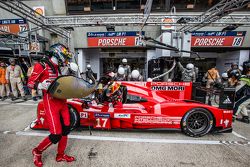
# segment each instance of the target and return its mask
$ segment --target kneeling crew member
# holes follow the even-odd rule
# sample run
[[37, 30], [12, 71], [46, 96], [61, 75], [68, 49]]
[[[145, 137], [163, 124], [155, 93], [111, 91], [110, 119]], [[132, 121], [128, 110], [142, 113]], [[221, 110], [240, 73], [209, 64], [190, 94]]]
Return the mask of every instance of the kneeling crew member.
[[238, 99], [236, 103], [235, 104], [233, 111], [234, 112], [233, 119], [234, 120], [235, 120], [240, 112], [242, 114], [242, 118], [238, 120], [241, 121], [245, 123], [250, 123], [250, 120], [248, 114], [247, 107], [250, 103], [250, 64], [249, 62], [246, 66], [247, 68], [246, 75], [241, 76], [240, 79], [240, 85], [236, 87], [236, 97], [238, 97]]
[[33, 90], [36, 86], [43, 91], [43, 96], [44, 108], [47, 121], [49, 126], [49, 130], [51, 134], [47, 137], [36, 147], [32, 150], [34, 165], [40, 167], [43, 165], [42, 158], [42, 152], [46, 150], [50, 145], [58, 143], [57, 153], [56, 160], [57, 162], [64, 161], [71, 162], [75, 160], [75, 158], [71, 156], [66, 155], [64, 152], [66, 148], [68, 137], [69, 132], [70, 134], [70, 116], [68, 108], [65, 100], [58, 99], [51, 96], [51, 94], [47, 92], [47, 90], [52, 81], [56, 79], [60, 73], [59, 66], [63, 65], [67, 60], [70, 56], [68, 49], [64, 45], [60, 44], [55, 44], [50, 47], [50, 51], [49, 53], [51, 57], [50, 59], [34, 65], [34, 69], [30, 77], [28, 82], [28, 86]]

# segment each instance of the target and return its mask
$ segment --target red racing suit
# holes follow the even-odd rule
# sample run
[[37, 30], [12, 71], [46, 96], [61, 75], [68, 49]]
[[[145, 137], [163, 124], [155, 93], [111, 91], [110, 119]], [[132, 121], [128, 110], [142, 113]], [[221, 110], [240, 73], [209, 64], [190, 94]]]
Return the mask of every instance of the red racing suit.
[[[42, 152], [43, 151], [47, 148], [53, 143], [55, 144], [59, 141], [58, 148], [58, 154], [63, 154], [67, 144], [67, 136], [69, 132], [70, 121], [70, 117], [68, 108], [66, 102], [66, 100], [57, 99], [51, 96], [46, 90], [42, 90], [43, 92], [43, 99], [45, 114], [49, 126], [49, 130], [51, 134], [42, 141], [37, 147], [38, 150]], [[54, 72], [52, 68], [52, 67], [45, 63], [44, 64], [38, 63], [34, 65], [34, 69], [28, 81], [28, 87], [32, 88], [33, 89], [39, 84], [37, 83], [42, 83], [43, 81], [48, 79], [51, 81], [55, 80], [58, 76], [59, 75], [58, 66], [54, 64], [50, 61], [54, 68]], [[64, 127], [66, 127], [67, 131], [65, 134], [64, 131]], [[61, 122], [61, 116], [63, 120], [63, 125]]]

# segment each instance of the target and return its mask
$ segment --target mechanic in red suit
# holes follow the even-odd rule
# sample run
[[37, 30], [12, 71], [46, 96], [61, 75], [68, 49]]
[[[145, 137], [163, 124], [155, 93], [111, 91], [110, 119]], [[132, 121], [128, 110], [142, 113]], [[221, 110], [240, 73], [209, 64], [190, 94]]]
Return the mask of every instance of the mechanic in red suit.
[[62, 100], [54, 98], [47, 92], [47, 90], [51, 82], [57, 78], [60, 73], [59, 67], [66, 64], [67, 60], [70, 56], [68, 49], [64, 45], [60, 44], [56, 44], [51, 46], [49, 51], [50, 59], [44, 60], [39, 63], [35, 64], [34, 69], [30, 77], [28, 82], [28, 86], [32, 89], [36, 88], [42, 89], [43, 93], [43, 100], [46, 117], [49, 127], [50, 135], [43, 140], [39, 145], [32, 150], [34, 165], [40, 167], [43, 165], [42, 158], [42, 152], [46, 150], [50, 145], [58, 143], [57, 153], [56, 160], [57, 162], [64, 161], [71, 162], [75, 160], [75, 158], [71, 156], [66, 155], [64, 152], [66, 148], [68, 138], [67, 136], [70, 132], [70, 117], [68, 108], [66, 102], [66, 100]]

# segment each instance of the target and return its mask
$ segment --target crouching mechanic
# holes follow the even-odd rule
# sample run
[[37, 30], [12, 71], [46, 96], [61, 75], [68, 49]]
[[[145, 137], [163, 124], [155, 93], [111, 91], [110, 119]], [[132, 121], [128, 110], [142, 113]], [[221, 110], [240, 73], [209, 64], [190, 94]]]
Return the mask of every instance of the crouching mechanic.
[[50, 57], [51, 58], [39, 63], [34, 64], [34, 69], [30, 77], [28, 82], [28, 86], [32, 89], [38, 87], [38, 89], [42, 89], [43, 93], [43, 99], [44, 107], [46, 118], [48, 122], [49, 127], [50, 135], [43, 140], [39, 145], [32, 150], [34, 165], [40, 167], [43, 165], [42, 158], [42, 152], [46, 150], [50, 145], [58, 143], [57, 153], [56, 160], [57, 162], [64, 161], [71, 162], [75, 160], [75, 158], [71, 156], [66, 155], [64, 152], [66, 148], [68, 138], [67, 136], [70, 132], [70, 116], [68, 108], [65, 100], [57, 99], [51, 96], [51, 94], [47, 92], [47, 90], [52, 81], [56, 79], [60, 73], [59, 67], [66, 64], [67, 60], [70, 56], [68, 49], [64, 45], [60, 44], [51, 45], [49, 53]]
[[248, 114], [247, 107], [250, 103], [250, 62], [249, 62], [246, 67], [247, 67], [246, 74], [246, 75], [241, 76], [239, 80], [240, 80], [240, 84], [236, 87], [236, 96], [237, 100], [236, 102], [233, 110], [234, 112], [233, 120], [235, 120], [240, 112], [242, 114], [242, 118], [237, 120], [244, 122], [245, 123], [250, 123], [250, 120]]

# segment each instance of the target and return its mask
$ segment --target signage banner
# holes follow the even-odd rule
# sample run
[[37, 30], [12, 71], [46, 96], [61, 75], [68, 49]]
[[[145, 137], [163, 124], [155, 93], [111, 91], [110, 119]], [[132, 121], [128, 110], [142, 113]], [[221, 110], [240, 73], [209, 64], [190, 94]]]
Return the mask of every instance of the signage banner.
[[[1, 31], [0, 32], [0, 34], [6, 34], [6, 32], [16, 34], [20, 33], [20, 32], [28, 30], [28, 26], [26, 20], [24, 19], [2, 19], [4, 20], [0, 20], [0, 30], [3, 30]], [[2, 32], [3, 31], [5, 32]]]
[[[177, 26], [171, 25], [162, 25], [161, 28], [161, 30], [175, 30], [175, 27]], [[162, 23], [174, 23], [175, 21], [175, 19], [170, 17], [165, 17], [167, 18], [162, 19]]]
[[31, 42], [29, 46], [29, 51], [32, 52], [40, 52], [40, 46], [39, 42]]
[[[87, 35], [88, 47], [135, 47], [142, 46], [139, 34], [139, 30], [138, 32], [134, 31], [131, 31], [127, 32], [88, 32]], [[142, 32], [142, 34], [143, 36], [145, 32]]]
[[194, 31], [196, 32], [192, 32], [191, 45], [193, 47], [239, 47], [243, 44], [246, 33], [246, 31], [230, 31], [226, 32], [216, 31]]

